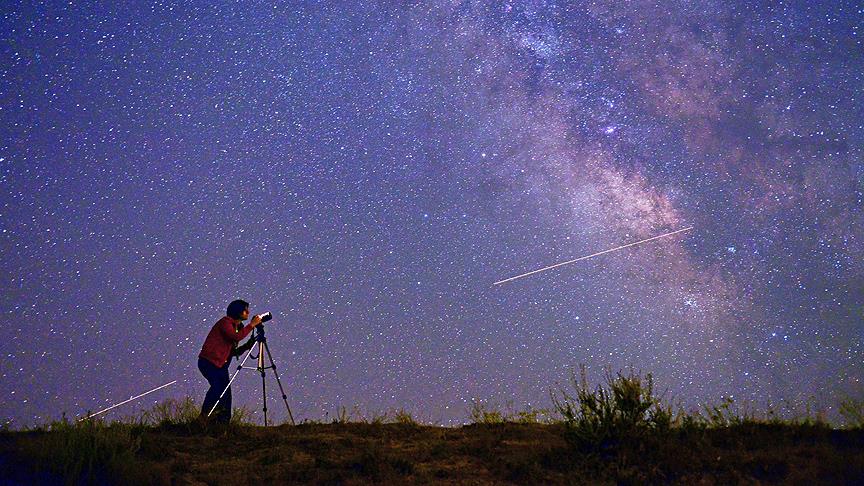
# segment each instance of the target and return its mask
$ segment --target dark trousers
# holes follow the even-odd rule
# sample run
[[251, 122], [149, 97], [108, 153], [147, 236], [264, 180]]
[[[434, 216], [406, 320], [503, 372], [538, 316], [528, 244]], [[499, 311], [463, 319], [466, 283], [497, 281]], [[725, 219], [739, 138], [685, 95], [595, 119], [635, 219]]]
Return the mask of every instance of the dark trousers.
[[229, 384], [229, 368], [230, 360], [221, 368], [217, 367], [208, 360], [199, 357], [198, 363], [198, 367], [203, 376], [207, 379], [210, 387], [205, 396], [204, 402], [202, 406], [202, 415], [206, 416], [218, 401], [218, 405], [213, 414], [217, 422], [226, 424], [230, 423], [232, 398], [230, 386], [220, 400], [219, 397]]

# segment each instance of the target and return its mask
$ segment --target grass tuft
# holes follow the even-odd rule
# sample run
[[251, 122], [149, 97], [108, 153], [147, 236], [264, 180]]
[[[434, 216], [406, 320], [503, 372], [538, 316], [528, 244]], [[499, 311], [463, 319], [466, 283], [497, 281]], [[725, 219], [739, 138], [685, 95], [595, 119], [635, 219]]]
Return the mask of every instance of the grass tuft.
[[846, 427], [852, 429], [859, 429], [864, 428], [864, 399], [846, 398], [840, 401], [839, 412], [842, 418], [844, 419]]
[[508, 402], [503, 411], [496, 407], [478, 400], [473, 400], [469, 413], [472, 423], [477, 424], [498, 424], [509, 423], [532, 424], [545, 424], [554, 423], [556, 420], [553, 412], [548, 409], [536, 408], [529, 406], [522, 410], [515, 410], [512, 402]]
[[[200, 412], [200, 407], [191, 397], [187, 397], [181, 400], [169, 399], [155, 405], [151, 409], [142, 411], [141, 415], [138, 421], [143, 424], [156, 426], [175, 425], [190, 425], [198, 419]], [[232, 421], [236, 414], [232, 413]]]
[[121, 423], [106, 424], [99, 420], [90, 420], [71, 422], [64, 416], [61, 420], [52, 422], [45, 427], [47, 433], [22, 441], [22, 452], [31, 459], [39, 471], [44, 471], [62, 478], [67, 484], [112, 482], [134, 468], [135, 456], [141, 444], [141, 428], [133, 424]]
[[567, 431], [567, 439], [579, 449], [595, 449], [609, 446], [626, 438], [636, 438], [651, 432], [667, 432], [673, 424], [674, 415], [670, 407], [662, 404], [660, 399], [654, 396], [653, 378], [650, 373], [644, 376], [631, 370], [627, 373], [618, 372], [614, 375], [607, 369], [605, 373], [605, 385], [601, 384], [592, 390], [588, 384], [585, 367], [582, 366], [579, 381], [574, 375], [571, 380], [576, 394], [572, 395], [563, 389], [559, 390], [560, 397], [553, 392], [551, 396], [555, 408], [562, 417]]

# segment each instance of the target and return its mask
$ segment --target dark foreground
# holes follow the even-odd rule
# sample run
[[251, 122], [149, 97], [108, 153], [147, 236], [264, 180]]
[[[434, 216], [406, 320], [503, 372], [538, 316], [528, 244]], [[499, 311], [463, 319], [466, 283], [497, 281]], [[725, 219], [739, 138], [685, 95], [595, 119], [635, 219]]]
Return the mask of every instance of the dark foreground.
[[0, 481], [4, 484], [55, 484], [63, 482], [105, 484], [238, 484], [267, 483], [378, 484], [386, 483], [514, 484], [773, 484], [864, 484], [864, 430], [832, 430], [824, 426], [747, 424], [718, 429], [681, 430], [600, 444], [588, 448], [572, 443], [563, 425], [523, 424], [478, 424], [455, 429], [411, 424], [309, 424], [266, 428], [251, 426], [199, 429], [189, 425], [155, 427], [105, 426], [88, 431], [79, 428], [47, 432], [0, 432]]

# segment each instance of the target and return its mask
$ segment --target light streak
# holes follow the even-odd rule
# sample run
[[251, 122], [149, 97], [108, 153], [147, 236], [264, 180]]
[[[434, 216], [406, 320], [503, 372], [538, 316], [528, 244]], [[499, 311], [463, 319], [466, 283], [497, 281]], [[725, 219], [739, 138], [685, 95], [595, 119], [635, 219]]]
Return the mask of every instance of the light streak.
[[79, 419], [79, 421], [89, 419], [117, 407], [129, 402], [133, 401], [146, 395], [173, 384], [177, 382], [177, 380], [165, 384], [146, 392], [119, 403], [95, 413], [88, 415]]
[[536, 270], [495, 282], [491, 285], [494, 286], [509, 282], [528, 276], [580, 261], [633, 246], [687, 231], [692, 230], [693, 226], [649, 238], [592, 254], [552, 265]]

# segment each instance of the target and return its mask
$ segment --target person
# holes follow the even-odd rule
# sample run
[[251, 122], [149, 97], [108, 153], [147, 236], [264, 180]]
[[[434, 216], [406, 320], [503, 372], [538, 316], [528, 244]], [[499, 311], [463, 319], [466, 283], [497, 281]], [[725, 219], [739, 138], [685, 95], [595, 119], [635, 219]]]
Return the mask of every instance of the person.
[[[199, 354], [198, 368], [210, 385], [204, 399], [199, 420], [205, 423], [212, 408], [218, 401], [218, 405], [214, 412], [216, 422], [226, 424], [230, 423], [231, 411], [231, 390], [229, 386], [229, 367], [231, 357], [239, 355], [249, 350], [254, 343], [254, 338], [250, 338], [244, 345], [238, 346], [239, 342], [248, 335], [257, 326], [261, 324], [261, 317], [257, 315], [253, 317], [249, 324], [244, 326], [242, 322], [249, 318], [249, 303], [239, 299], [231, 302], [228, 306], [226, 315], [216, 322], [209, 332]], [[225, 391], [221, 399], [219, 397]]]

